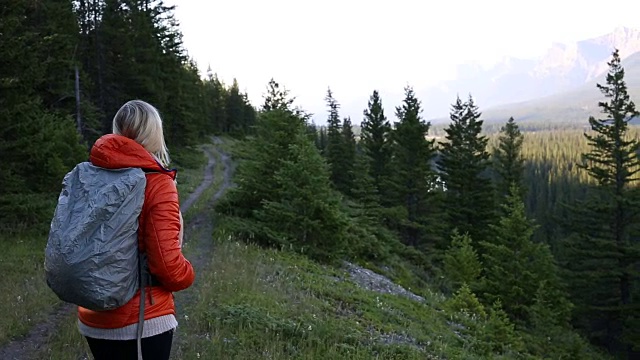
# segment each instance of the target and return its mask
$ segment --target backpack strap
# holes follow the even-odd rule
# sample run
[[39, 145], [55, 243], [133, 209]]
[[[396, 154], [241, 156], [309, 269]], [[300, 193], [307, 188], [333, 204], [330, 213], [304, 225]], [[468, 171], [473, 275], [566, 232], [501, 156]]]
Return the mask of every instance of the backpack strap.
[[141, 344], [144, 326], [144, 314], [146, 299], [145, 293], [146, 283], [146, 279], [147, 277], [145, 273], [148, 273], [144, 269], [146, 266], [146, 258], [145, 254], [139, 251], [138, 254], [139, 261], [138, 262], [138, 269], [140, 285], [139, 317], [138, 319], [137, 334], [137, 346], [138, 360], [143, 360], [142, 353]]

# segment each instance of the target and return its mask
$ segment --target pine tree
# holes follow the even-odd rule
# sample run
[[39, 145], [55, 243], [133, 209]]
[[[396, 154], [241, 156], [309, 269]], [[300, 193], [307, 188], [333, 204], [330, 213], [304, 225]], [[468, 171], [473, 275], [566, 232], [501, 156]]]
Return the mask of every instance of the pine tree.
[[523, 182], [524, 170], [524, 160], [522, 154], [522, 146], [524, 138], [512, 116], [505, 125], [501, 129], [498, 145], [494, 148], [493, 161], [494, 168], [498, 176], [497, 186], [498, 194], [502, 197], [508, 196], [510, 191], [511, 186], [515, 185], [521, 192], [523, 198], [525, 191]]
[[484, 273], [480, 292], [486, 303], [492, 303], [498, 299], [502, 300], [506, 312], [513, 321], [520, 323], [529, 323], [531, 309], [534, 304], [534, 295], [544, 283], [548, 301], [552, 307], [567, 318], [569, 306], [566, 297], [562, 293], [562, 289], [558, 275], [558, 270], [552, 255], [547, 245], [540, 243], [534, 243], [531, 239], [534, 229], [532, 222], [526, 217], [523, 203], [519, 196], [517, 188], [512, 186], [510, 194], [507, 198], [503, 208], [504, 215], [497, 225], [491, 225], [493, 235], [490, 241], [482, 241]]
[[481, 114], [470, 95], [468, 101], [463, 103], [458, 96], [450, 115], [452, 122], [446, 129], [446, 142], [441, 144], [441, 155], [437, 163], [440, 174], [446, 188], [445, 197], [448, 220], [449, 230], [457, 229], [461, 233], [468, 233], [475, 242], [482, 241], [488, 238], [488, 225], [493, 222], [494, 218], [493, 192], [490, 180], [486, 174], [489, 164], [489, 155], [486, 149], [488, 139], [481, 135], [483, 121], [479, 119]]
[[444, 261], [444, 266], [445, 274], [452, 282], [455, 288], [460, 287], [463, 283], [475, 288], [482, 270], [482, 265], [475, 249], [473, 248], [471, 240], [467, 234], [461, 235], [454, 231], [449, 249], [445, 252]]
[[397, 226], [406, 244], [416, 247], [433, 247], [439, 239], [437, 215], [439, 211], [434, 186], [436, 175], [431, 165], [435, 155], [434, 140], [425, 139], [431, 124], [421, 118], [421, 106], [411, 87], [405, 87], [405, 98], [402, 104], [396, 108], [396, 115], [399, 121], [395, 123], [395, 129], [393, 133], [393, 168], [395, 172], [394, 190], [396, 198], [390, 199], [391, 203], [403, 210], [404, 215]]
[[[59, 21], [65, 22], [69, 18], [74, 19], [70, 3], [54, 1], [43, 4], [25, 1], [17, 1], [11, 6], [2, 8], [0, 27], [2, 38], [0, 42], [0, 80], [0, 153], [2, 157], [3, 170], [0, 175], [0, 224], [12, 227], [18, 223], [29, 226], [51, 217], [50, 209], [43, 199], [50, 200], [60, 188], [60, 181], [66, 172], [87, 156], [85, 147], [81, 144], [75, 121], [61, 104], [56, 104], [57, 99], [64, 102], [65, 91], [73, 89], [73, 71], [69, 61], [69, 54], [62, 50], [68, 49], [70, 39], [74, 34], [49, 34], [48, 31], [58, 31]], [[47, 10], [56, 15], [55, 19], [47, 18]]]
[[239, 234], [263, 245], [292, 249], [325, 261], [339, 260], [346, 249], [346, 233], [349, 218], [341, 211], [340, 197], [330, 186], [328, 168], [308, 135], [306, 118], [303, 113], [293, 107], [287, 91], [272, 80], [269, 85], [263, 108], [256, 126], [256, 135], [249, 140], [241, 153], [242, 157], [235, 180], [237, 185], [217, 206], [218, 210], [231, 216]]
[[327, 129], [325, 126], [321, 126], [319, 130], [318, 140], [316, 144], [316, 146], [319, 150], [322, 155], [326, 158], [326, 152], [328, 141]]
[[355, 175], [354, 167], [356, 162], [356, 141], [352, 126], [351, 119], [348, 117], [344, 119], [342, 126], [342, 145], [343, 149], [341, 161], [343, 174], [342, 175], [343, 182], [337, 189], [347, 196], [353, 197], [353, 191]]
[[487, 316], [485, 308], [470, 288], [468, 284], [463, 283], [460, 288], [456, 291], [455, 295], [445, 303], [446, 308], [451, 312], [457, 313], [461, 313], [470, 317], [483, 319]]
[[355, 138], [347, 140], [347, 137], [353, 137], [353, 132], [351, 128], [349, 119], [349, 129], [345, 130], [339, 116], [339, 105], [329, 88], [326, 97], [327, 105], [329, 109], [327, 136], [327, 142], [325, 156], [330, 168], [331, 174], [331, 179], [334, 187], [344, 195], [349, 195], [352, 186], [353, 168], [355, 157]]
[[391, 160], [391, 141], [390, 137], [392, 128], [384, 113], [384, 111], [378, 91], [374, 90], [368, 102], [368, 107], [364, 112], [364, 119], [361, 125], [361, 143], [365, 154], [369, 157], [370, 165], [370, 173], [373, 179], [377, 191], [382, 197], [383, 202], [387, 193], [386, 190], [390, 184], [389, 164]]
[[[332, 262], [341, 260], [346, 249], [344, 241], [349, 220], [340, 209], [340, 198], [331, 188], [326, 165], [321, 156], [302, 128], [299, 128], [286, 151], [286, 157], [277, 164], [272, 184], [278, 190], [273, 200], [265, 200], [260, 208], [254, 210], [260, 233], [256, 236], [265, 240], [270, 244], [300, 252], [320, 260]], [[278, 110], [273, 114], [267, 114], [264, 116], [284, 116]]]
[[204, 125], [205, 130], [209, 133], [222, 133], [224, 125], [227, 123], [226, 99], [228, 96], [227, 91], [224, 85], [215, 74], [210, 71], [208, 73], [208, 77], [203, 84], [205, 91], [205, 102], [208, 102], [209, 106], [208, 112], [205, 116], [207, 120]]
[[[378, 213], [380, 209], [380, 198], [373, 178], [370, 174], [370, 159], [361, 148], [356, 151], [356, 156], [353, 173], [354, 173], [353, 184], [351, 194], [353, 199], [362, 205], [367, 211]], [[376, 219], [377, 222], [380, 219]]]
[[278, 109], [285, 111], [292, 109], [295, 98], [290, 96], [289, 91], [284, 88], [281, 89], [279, 84], [272, 78], [271, 78], [267, 86], [267, 92], [264, 96], [264, 102], [261, 109], [262, 112], [267, 112]]
[[588, 118], [592, 132], [584, 134], [590, 151], [583, 154], [584, 163], [579, 165], [595, 183], [591, 190], [589, 200], [574, 205], [574, 234], [567, 243], [566, 266], [572, 275], [570, 281], [573, 298], [576, 304], [575, 321], [578, 326], [585, 330], [596, 343], [606, 347], [617, 356], [624, 356], [630, 359], [640, 357], [640, 349], [633, 348], [634, 341], [640, 339], [640, 328], [631, 324], [634, 319], [640, 319], [640, 308], [634, 294], [638, 294], [640, 261], [640, 247], [638, 243], [638, 226], [640, 222], [640, 199], [637, 188], [640, 161], [638, 157], [639, 141], [629, 135], [628, 121], [640, 114], [630, 99], [624, 79], [625, 74], [617, 49], [611, 59], [605, 85], [597, 85], [606, 100], [599, 103], [604, 119]]
[[231, 134], [237, 136], [241, 135], [244, 131], [245, 127], [244, 125], [245, 113], [244, 115], [245, 107], [245, 101], [241, 94], [237, 80], [234, 78], [232, 85], [229, 89], [226, 105], [228, 119], [227, 123], [223, 125], [223, 131]]
[[485, 322], [475, 330], [475, 336], [478, 340], [474, 347], [481, 354], [487, 356], [495, 352], [501, 354], [517, 354], [523, 347], [522, 341], [515, 329], [514, 325], [509, 319], [503, 308], [501, 300], [496, 300], [489, 308], [489, 313]]

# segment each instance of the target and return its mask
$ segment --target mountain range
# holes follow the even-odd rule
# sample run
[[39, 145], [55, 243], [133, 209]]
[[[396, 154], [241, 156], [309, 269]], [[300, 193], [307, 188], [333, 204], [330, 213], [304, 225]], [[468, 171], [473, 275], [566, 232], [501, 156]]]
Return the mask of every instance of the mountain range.
[[525, 59], [507, 58], [488, 69], [484, 69], [477, 65], [468, 64], [459, 66], [457, 78], [433, 88], [417, 90], [418, 97], [425, 100], [425, 105], [435, 104], [427, 108], [427, 113], [443, 115], [431, 120], [435, 124], [447, 121], [449, 106], [458, 94], [464, 99], [470, 92], [482, 111], [486, 122], [505, 121], [512, 115], [516, 120], [527, 121], [571, 122], [578, 120], [586, 121], [589, 115], [594, 115], [598, 113], [597, 102], [603, 98], [595, 83], [604, 83], [609, 61], [613, 50], [618, 49], [622, 58], [626, 74], [625, 79], [633, 99], [640, 100], [640, 30], [621, 27], [608, 34], [594, 38], [570, 43], [554, 43], [544, 55], [536, 59]]

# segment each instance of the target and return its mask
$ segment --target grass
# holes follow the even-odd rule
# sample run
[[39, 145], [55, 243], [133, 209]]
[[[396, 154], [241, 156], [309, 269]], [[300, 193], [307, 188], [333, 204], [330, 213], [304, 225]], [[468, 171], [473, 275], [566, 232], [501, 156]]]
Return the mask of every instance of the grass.
[[0, 346], [15, 338], [26, 334], [32, 326], [43, 319], [60, 303], [47, 286], [44, 279], [44, 248], [46, 244], [46, 236], [38, 233], [20, 233], [22, 234], [0, 235], [0, 289], [0, 311], [3, 315], [0, 319]]
[[[460, 355], [450, 344], [461, 342], [448, 324], [446, 316], [437, 309], [443, 298], [427, 291], [425, 305], [406, 298], [363, 290], [351, 283], [344, 271], [315, 263], [300, 255], [260, 248], [235, 241], [220, 229], [215, 237], [216, 248], [212, 262], [216, 268], [200, 277], [195, 303], [185, 309], [179, 330], [190, 339], [179, 351], [179, 358], [272, 359], [432, 359]], [[386, 344], [392, 338], [398, 339], [398, 344]]]

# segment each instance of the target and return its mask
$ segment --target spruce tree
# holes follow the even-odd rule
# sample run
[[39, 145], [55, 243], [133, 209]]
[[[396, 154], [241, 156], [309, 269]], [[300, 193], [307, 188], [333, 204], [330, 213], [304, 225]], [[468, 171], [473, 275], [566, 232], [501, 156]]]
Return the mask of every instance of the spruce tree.
[[364, 112], [364, 119], [361, 124], [361, 142], [365, 155], [368, 156], [370, 163], [370, 173], [377, 191], [382, 196], [383, 203], [385, 200], [386, 190], [390, 182], [389, 164], [391, 160], [391, 141], [390, 137], [392, 128], [385, 115], [380, 96], [377, 90], [374, 90], [368, 102], [368, 107]]
[[455, 288], [459, 288], [463, 283], [473, 288], [477, 288], [477, 283], [482, 271], [482, 265], [475, 249], [473, 248], [471, 238], [466, 234], [459, 234], [454, 231], [450, 246], [445, 253], [444, 260], [444, 267], [445, 275], [453, 284]]
[[356, 173], [355, 175], [356, 153], [356, 141], [352, 126], [351, 119], [348, 117], [343, 120], [342, 129], [342, 142], [343, 151], [341, 161], [341, 167], [343, 172], [342, 177], [342, 182], [338, 188], [339, 191], [349, 197], [353, 197], [353, 190]]
[[435, 155], [434, 140], [427, 140], [426, 136], [430, 127], [430, 123], [424, 121], [421, 116], [422, 111], [420, 103], [411, 87], [406, 87], [404, 99], [402, 105], [396, 108], [397, 121], [393, 133], [393, 168], [396, 174], [393, 183], [395, 195], [391, 203], [403, 210], [403, 215], [397, 227], [401, 234], [406, 244], [416, 247], [434, 247], [439, 239], [437, 216], [439, 212], [434, 186], [436, 175], [431, 165]]
[[524, 137], [512, 116], [505, 125], [501, 129], [497, 145], [494, 149], [493, 156], [493, 165], [498, 177], [497, 182], [497, 189], [498, 193], [501, 197], [505, 197], [509, 195], [511, 186], [516, 186], [520, 191], [523, 198], [525, 190], [523, 182], [524, 170], [524, 159], [522, 155], [522, 146]]
[[483, 121], [479, 119], [481, 114], [470, 95], [468, 101], [464, 102], [458, 97], [452, 108], [450, 116], [452, 123], [445, 129], [446, 135], [446, 141], [441, 144], [441, 155], [437, 162], [438, 169], [446, 190], [445, 197], [449, 230], [457, 229], [461, 233], [468, 233], [475, 242], [486, 240], [489, 236], [488, 230], [490, 225], [494, 220], [494, 209], [492, 185], [487, 173], [489, 165], [489, 155], [486, 149], [488, 139], [481, 134]]
[[245, 101], [240, 91], [238, 83], [236, 79], [234, 79], [232, 85], [229, 89], [226, 105], [226, 108], [228, 119], [227, 123], [223, 125], [223, 131], [230, 133], [233, 135], [239, 136], [243, 134], [246, 127], [244, 126], [245, 114]]
[[573, 216], [574, 234], [566, 243], [566, 266], [572, 275], [570, 281], [573, 298], [576, 304], [575, 323], [589, 334], [592, 340], [608, 349], [617, 356], [636, 359], [640, 354], [637, 344], [640, 339], [640, 327], [632, 323], [640, 318], [640, 308], [638, 300], [640, 253], [638, 226], [640, 222], [640, 198], [637, 188], [640, 163], [638, 156], [639, 143], [637, 139], [630, 136], [628, 124], [631, 119], [640, 115], [630, 98], [624, 79], [625, 75], [617, 49], [611, 59], [605, 85], [597, 85], [606, 99], [598, 103], [604, 116], [601, 120], [590, 116], [589, 123], [592, 131], [584, 135], [589, 146], [589, 152], [583, 154], [583, 163], [579, 165], [587, 173], [594, 183], [586, 201], [575, 204]]
[[341, 209], [340, 197], [331, 187], [326, 164], [308, 135], [305, 115], [298, 109], [294, 109], [286, 89], [281, 89], [275, 81], [271, 81], [256, 129], [256, 135], [248, 140], [241, 153], [242, 157], [235, 180], [237, 185], [217, 206], [218, 210], [230, 215], [236, 230], [240, 235], [257, 242], [261, 245], [293, 249], [324, 261], [337, 261], [344, 255], [348, 219]]
[[[7, 225], [10, 229], [17, 224], [30, 226], [51, 217], [49, 203], [42, 200], [50, 201], [60, 189], [60, 182], [65, 173], [87, 156], [86, 147], [82, 146], [75, 121], [61, 104], [66, 103], [65, 92], [69, 91], [73, 100], [73, 69], [70, 65], [67, 50], [73, 46], [73, 42], [69, 42], [77, 29], [72, 27], [71, 33], [50, 34], [49, 31], [62, 31], [59, 26], [73, 16], [71, 4], [60, 1], [54, 1], [44, 4], [18, 0], [11, 6], [3, 6], [1, 11], [0, 32], [2, 36], [0, 43], [0, 116], [0, 152], [2, 159], [3, 170], [0, 175], [0, 226]], [[47, 18], [47, 10], [57, 17]]]
[[354, 139], [350, 119], [348, 122], [348, 129], [344, 129], [345, 125], [340, 121], [339, 112], [339, 105], [329, 88], [325, 99], [329, 109], [329, 113], [327, 123], [327, 142], [325, 156], [330, 168], [332, 182], [335, 188], [343, 194], [348, 196], [352, 187], [353, 169], [355, 158], [355, 137]]
[[546, 301], [551, 307], [559, 312], [558, 319], [562, 316], [567, 320], [569, 305], [563, 292], [558, 274], [558, 270], [549, 248], [546, 244], [534, 243], [531, 238], [535, 227], [525, 214], [524, 207], [517, 188], [513, 185], [503, 207], [503, 216], [497, 225], [491, 225], [492, 235], [490, 240], [481, 242], [483, 253], [484, 274], [481, 287], [480, 296], [489, 304], [500, 299], [503, 303], [503, 308], [512, 320], [521, 324], [529, 324], [531, 320], [531, 310], [535, 303], [533, 295], [544, 285], [545, 289]]

